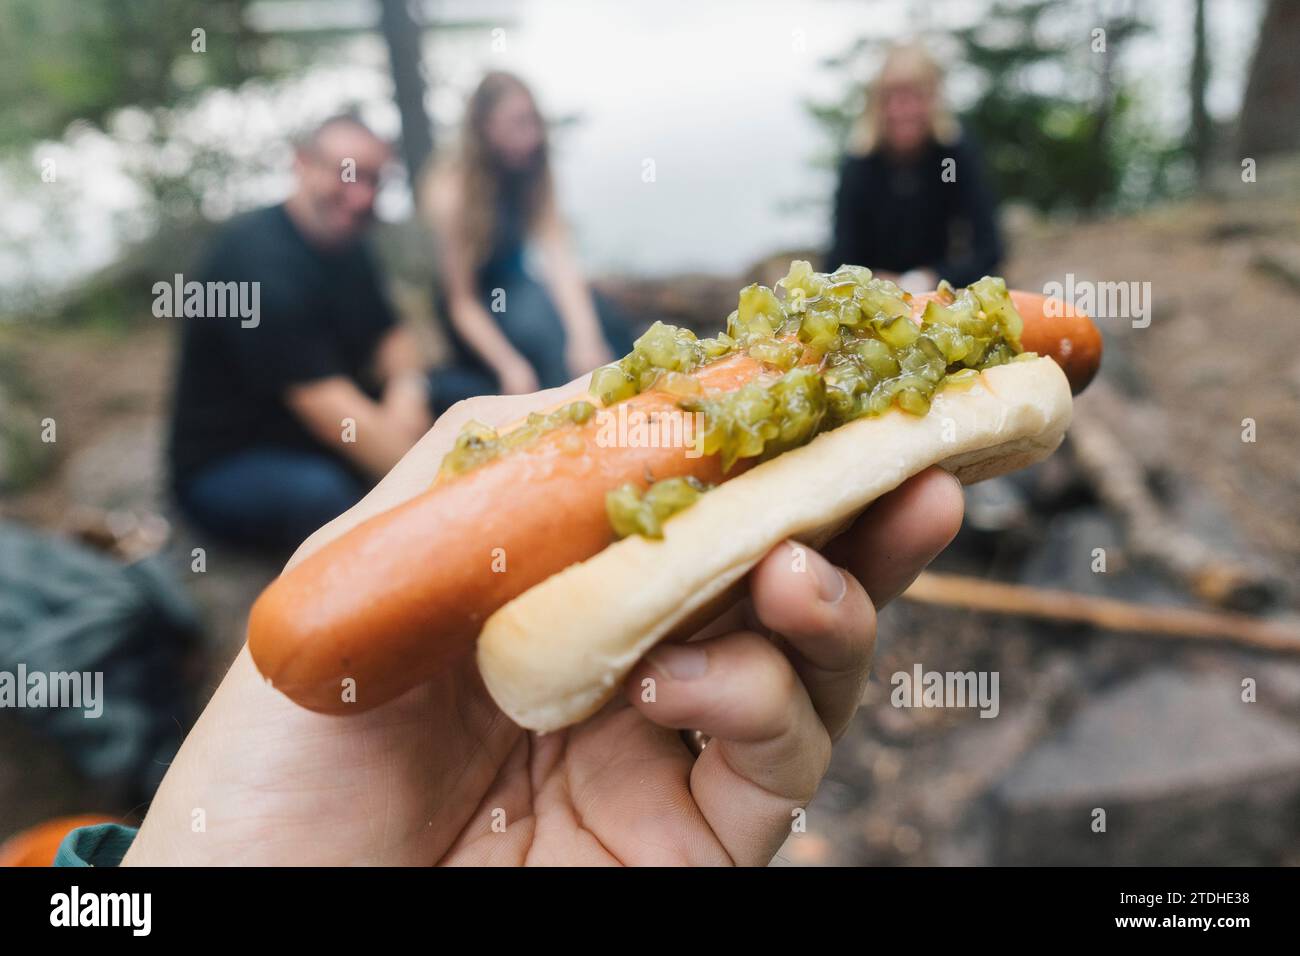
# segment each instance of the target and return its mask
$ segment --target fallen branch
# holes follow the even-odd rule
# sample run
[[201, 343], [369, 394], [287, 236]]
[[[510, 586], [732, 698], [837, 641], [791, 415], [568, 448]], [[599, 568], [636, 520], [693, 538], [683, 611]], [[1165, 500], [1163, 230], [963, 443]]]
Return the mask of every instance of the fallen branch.
[[[1071, 438], [1077, 463], [1107, 507], [1122, 516], [1131, 553], [1159, 564], [1185, 583], [1197, 597], [1214, 604], [1252, 610], [1277, 600], [1277, 578], [1270, 571], [1230, 556], [1177, 526], [1147, 487], [1143, 465], [1098, 415], [1080, 416], [1071, 426]], [[1097, 403], [1104, 407], [1123, 401], [1099, 382], [1093, 386]]]
[[1090, 625], [1109, 631], [1134, 632], [1171, 637], [1221, 640], [1261, 650], [1300, 654], [1300, 623], [1289, 626], [1240, 614], [1175, 607], [1160, 607], [1066, 591], [997, 582], [962, 575], [923, 572], [902, 597], [918, 603]]

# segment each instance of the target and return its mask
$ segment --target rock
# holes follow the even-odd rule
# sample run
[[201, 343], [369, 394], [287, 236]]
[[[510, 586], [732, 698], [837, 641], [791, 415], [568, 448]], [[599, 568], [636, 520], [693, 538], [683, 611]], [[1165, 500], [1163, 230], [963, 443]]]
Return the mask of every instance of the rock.
[[[1024, 561], [1017, 576], [1020, 583], [1102, 596], [1147, 600], [1170, 600], [1176, 593], [1144, 568], [1134, 568], [1127, 560], [1122, 531], [1116, 518], [1101, 508], [1079, 508], [1051, 517], [1040, 545]], [[1095, 548], [1105, 551], [1105, 572], [1093, 572]]]
[[1300, 715], [1300, 664], [1293, 661], [1275, 659], [1265, 656], [1254, 662], [1244, 664], [1240, 670], [1240, 678], [1256, 677], [1258, 700], [1261, 705], [1282, 715]]
[[724, 329], [727, 315], [735, 308], [741, 282], [732, 278], [693, 274], [684, 274], [665, 278], [646, 279], [621, 276], [610, 276], [593, 281], [594, 289], [615, 304], [638, 334], [655, 320], [688, 327], [703, 335], [712, 335]]
[[[1149, 673], [1092, 699], [1058, 732], [1029, 752], [991, 792], [994, 861], [1011, 865], [1240, 865], [1279, 862], [1300, 838], [1300, 730], [1258, 705], [1242, 702], [1239, 678], [1224, 672], [1193, 676], [1165, 671]], [[1106, 832], [1092, 832], [1095, 807], [1106, 811]]]

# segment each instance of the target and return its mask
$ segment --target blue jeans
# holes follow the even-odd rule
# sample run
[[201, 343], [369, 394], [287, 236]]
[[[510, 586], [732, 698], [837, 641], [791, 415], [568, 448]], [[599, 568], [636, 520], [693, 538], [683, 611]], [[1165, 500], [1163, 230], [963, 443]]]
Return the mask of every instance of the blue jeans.
[[458, 401], [482, 395], [496, 394], [500, 388], [495, 376], [481, 367], [466, 365], [448, 365], [433, 370], [428, 377], [433, 415], [440, 416]]
[[234, 543], [277, 549], [295, 548], [311, 533], [358, 502], [369, 489], [338, 460], [321, 453], [267, 447], [238, 453], [208, 466], [179, 484], [175, 492], [182, 511], [205, 531]]
[[[531, 365], [543, 389], [566, 384], [572, 377], [565, 359], [565, 329], [559, 313], [544, 286], [518, 269], [504, 267], [478, 279], [482, 303], [509, 342]], [[449, 320], [446, 327], [454, 353], [452, 364], [433, 371], [430, 378], [434, 405], [437, 414], [441, 414], [457, 401], [478, 395], [498, 393], [500, 386], [496, 376], [460, 336]], [[633, 342], [630, 326], [607, 299], [593, 292], [598, 322], [614, 357], [621, 358], [631, 350]], [[504, 312], [493, 310], [493, 296], [498, 289], [503, 294]], [[437, 312], [445, 316], [449, 314], [446, 299], [438, 296], [435, 300]]]

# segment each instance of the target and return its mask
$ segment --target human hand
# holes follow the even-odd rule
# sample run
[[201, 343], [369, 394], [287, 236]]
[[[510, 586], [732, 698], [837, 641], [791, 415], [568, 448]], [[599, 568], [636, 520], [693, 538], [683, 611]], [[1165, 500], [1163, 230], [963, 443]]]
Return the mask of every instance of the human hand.
[[940, 278], [933, 270], [922, 268], [907, 271], [895, 279], [896, 284], [905, 291], [913, 293], [920, 293], [934, 290], [938, 284]]
[[[879, 500], [821, 555], [798, 545], [780, 544], [749, 574], [749, 597], [702, 631], [696, 643], [658, 647], [629, 676], [627, 693], [581, 724], [542, 737], [524, 731], [505, 718], [485, 691], [471, 655], [451, 671], [395, 700], [352, 717], [327, 716], [301, 709], [264, 682], [244, 647], [176, 757], [124, 864], [765, 864], [789, 835], [792, 813], [810, 800], [826, 770], [832, 740], [845, 731], [859, 703], [874, 645], [875, 608], [899, 593], [950, 540], [961, 521], [962, 497], [954, 478], [931, 469]], [[451, 409], [361, 503], [307, 539], [291, 565], [355, 525], [424, 490], [466, 420], [503, 426], [574, 391], [572, 385], [534, 395], [475, 399]], [[697, 759], [683, 742], [677, 728], [697, 728], [713, 738]], [[644, 702], [638, 692], [645, 677], [656, 680], [655, 703]], [[778, 645], [760, 634], [765, 629], [785, 638]]]
[[566, 343], [565, 354], [566, 365], [570, 374], [577, 377], [590, 373], [594, 369], [612, 362], [614, 357], [603, 337], [570, 336]]
[[433, 426], [433, 418], [429, 405], [429, 392], [427, 383], [422, 375], [412, 374], [393, 379], [384, 390], [383, 403], [385, 413], [396, 428], [409, 437], [412, 445]]
[[495, 370], [503, 396], [523, 395], [537, 391], [539, 383], [535, 370], [525, 359], [516, 355], [498, 365]]

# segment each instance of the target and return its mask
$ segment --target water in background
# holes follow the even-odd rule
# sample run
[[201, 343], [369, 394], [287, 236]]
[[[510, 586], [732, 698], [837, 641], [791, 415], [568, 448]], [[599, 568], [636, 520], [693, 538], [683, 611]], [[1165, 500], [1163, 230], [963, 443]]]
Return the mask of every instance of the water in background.
[[[842, 94], [843, 79], [822, 65], [862, 34], [902, 38], [911, 24], [966, 26], [987, 6], [980, 0], [779, 3], [743, 0], [596, 3], [561, 0], [426, 3], [434, 22], [463, 25], [429, 31], [424, 52], [434, 91], [429, 103], [442, 146], [451, 142], [465, 95], [486, 68], [512, 69], [531, 82], [548, 117], [566, 119], [555, 131], [556, 168], [564, 206], [589, 271], [664, 274], [680, 271], [736, 271], [772, 251], [823, 244], [833, 175], [814, 161], [828, 157], [830, 144], [804, 108], [808, 99], [828, 100]], [[134, 150], [156, 150], [137, 135], [142, 119], [128, 110], [118, 117], [111, 138], [87, 129], [33, 150], [33, 170], [43, 156], [57, 156], [62, 179], [58, 200], [5, 172], [0, 188], [13, 199], [0, 230], [0, 291], [20, 282], [59, 286], [113, 260], [126, 242], [146, 236], [153, 227], [134, 184], [122, 171]], [[198, 210], [212, 220], [281, 197], [288, 188], [286, 134], [351, 102], [383, 133], [397, 133], [382, 40], [366, 33], [338, 45], [303, 75], [279, 84], [255, 83], [238, 92], [212, 91], [184, 117], [191, 139], [230, 152], [265, 170], [213, 184]], [[1155, 115], [1171, 129], [1182, 128], [1190, 39], [1190, 5], [1180, 0], [1153, 0], [1142, 7], [1155, 29], [1128, 44], [1120, 69], [1138, 79]], [[1212, 2], [1214, 71], [1209, 104], [1216, 117], [1231, 117], [1238, 104], [1260, 10], [1259, 3]], [[276, 2], [253, 9], [262, 29], [293, 32], [321, 22], [319, 5]], [[409, 190], [399, 180], [381, 196], [380, 216], [396, 220], [410, 214]], [[365, 27], [374, 7], [343, 0], [333, 21]], [[950, 92], [959, 103], [973, 93], [955, 76]]]

